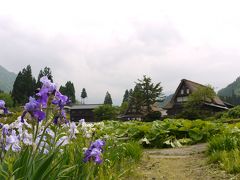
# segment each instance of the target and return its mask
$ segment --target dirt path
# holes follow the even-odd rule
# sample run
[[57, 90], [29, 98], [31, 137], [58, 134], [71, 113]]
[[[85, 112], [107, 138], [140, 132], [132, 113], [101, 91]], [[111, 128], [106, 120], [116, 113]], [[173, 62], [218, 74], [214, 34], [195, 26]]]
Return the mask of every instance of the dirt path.
[[137, 169], [137, 176], [132, 179], [145, 180], [209, 180], [238, 179], [240, 178], [233, 175], [226, 174], [226, 173], [213, 165], [208, 165], [206, 161], [207, 161], [206, 155], [204, 153], [206, 150], [206, 144], [200, 144], [186, 147], [172, 149], [159, 149], [145, 150], [143, 159]]

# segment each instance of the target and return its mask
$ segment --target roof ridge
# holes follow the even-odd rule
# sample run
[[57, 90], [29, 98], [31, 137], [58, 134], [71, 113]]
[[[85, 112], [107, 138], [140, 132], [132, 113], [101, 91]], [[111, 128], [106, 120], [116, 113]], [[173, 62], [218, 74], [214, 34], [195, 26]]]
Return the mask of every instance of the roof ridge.
[[208, 86], [192, 81], [193, 80], [183, 79], [180, 81], [184, 81], [187, 82], [185, 81], [192, 83], [206, 87]]

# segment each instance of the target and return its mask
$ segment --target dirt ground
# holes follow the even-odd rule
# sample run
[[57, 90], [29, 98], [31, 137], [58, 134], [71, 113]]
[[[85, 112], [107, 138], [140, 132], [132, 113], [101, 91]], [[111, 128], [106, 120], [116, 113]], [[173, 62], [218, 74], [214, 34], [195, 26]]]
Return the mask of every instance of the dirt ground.
[[200, 144], [196, 145], [179, 148], [163, 149], [159, 149], [145, 150], [144, 155], [141, 162], [137, 168], [135, 174], [134, 172], [134, 177], [129, 178], [131, 179], [146, 180], [231, 180], [240, 179], [240, 176], [232, 175], [228, 174], [221, 170], [215, 165], [211, 165], [207, 164], [207, 158], [205, 154], [207, 144]]

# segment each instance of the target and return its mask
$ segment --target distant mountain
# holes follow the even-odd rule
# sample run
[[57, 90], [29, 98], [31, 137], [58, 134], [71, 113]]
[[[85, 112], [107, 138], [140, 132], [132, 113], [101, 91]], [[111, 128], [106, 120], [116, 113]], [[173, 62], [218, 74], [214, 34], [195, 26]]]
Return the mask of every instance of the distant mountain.
[[12, 90], [14, 81], [15, 81], [17, 75], [15, 73], [11, 72], [10, 72], [6, 69], [0, 65], [0, 90], [4, 91], [5, 92], [10, 92]]
[[222, 97], [229, 97], [236, 96], [240, 96], [240, 77], [237, 78], [237, 79], [226, 87], [218, 91], [218, 95]]
[[240, 105], [240, 77], [237, 78], [237, 79], [226, 87], [218, 91], [218, 96], [220, 96], [222, 100], [224, 100], [226, 102], [230, 103], [234, 105]]
[[174, 94], [173, 94], [166, 96], [163, 101], [159, 103], [160, 107], [165, 107], [167, 103], [169, 103], [171, 100]]

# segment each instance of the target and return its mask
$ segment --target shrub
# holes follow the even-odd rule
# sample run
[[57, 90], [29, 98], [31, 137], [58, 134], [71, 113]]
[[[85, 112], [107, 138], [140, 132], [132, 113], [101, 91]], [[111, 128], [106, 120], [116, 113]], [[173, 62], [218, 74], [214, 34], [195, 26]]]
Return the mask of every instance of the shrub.
[[102, 120], [111, 120], [116, 119], [117, 113], [117, 107], [115, 107], [111, 105], [104, 105], [100, 106], [94, 110], [94, 113], [97, 119]]
[[151, 112], [144, 117], [144, 121], [147, 122], [153, 121], [156, 120], [160, 120], [161, 118], [161, 112], [157, 111], [153, 111], [155, 112]]
[[12, 107], [13, 107], [13, 100], [10, 94], [6, 93], [0, 93], [0, 99], [5, 101], [6, 105], [6, 107], [9, 107], [7, 108]]

